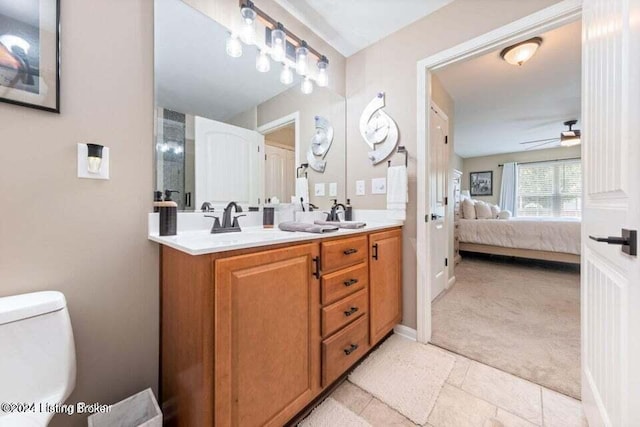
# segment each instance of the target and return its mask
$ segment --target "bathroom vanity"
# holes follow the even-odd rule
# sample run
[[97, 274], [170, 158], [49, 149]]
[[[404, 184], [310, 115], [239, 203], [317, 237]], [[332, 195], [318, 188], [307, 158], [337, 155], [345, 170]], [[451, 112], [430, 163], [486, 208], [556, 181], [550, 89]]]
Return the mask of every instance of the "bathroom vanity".
[[[248, 240], [226, 246], [211, 244], [208, 248], [197, 242], [200, 237], [151, 238], [161, 244], [161, 399], [165, 420], [169, 425], [192, 426], [281, 426], [291, 420], [342, 376], [372, 348], [386, 336], [401, 319], [401, 293], [402, 235], [400, 226], [387, 224], [320, 235], [264, 230], [264, 237], [256, 237], [253, 246]], [[221, 240], [219, 236], [208, 236], [209, 241]]]

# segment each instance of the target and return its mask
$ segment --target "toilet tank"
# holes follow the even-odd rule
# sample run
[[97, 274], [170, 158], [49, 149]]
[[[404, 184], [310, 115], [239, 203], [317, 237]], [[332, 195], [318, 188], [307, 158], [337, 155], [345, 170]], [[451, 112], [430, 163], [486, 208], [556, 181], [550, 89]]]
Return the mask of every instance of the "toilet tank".
[[74, 340], [65, 298], [61, 292], [46, 291], [0, 298], [0, 379], [0, 402], [31, 403], [49, 402], [62, 403], [69, 395], [75, 386], [76, 366]]

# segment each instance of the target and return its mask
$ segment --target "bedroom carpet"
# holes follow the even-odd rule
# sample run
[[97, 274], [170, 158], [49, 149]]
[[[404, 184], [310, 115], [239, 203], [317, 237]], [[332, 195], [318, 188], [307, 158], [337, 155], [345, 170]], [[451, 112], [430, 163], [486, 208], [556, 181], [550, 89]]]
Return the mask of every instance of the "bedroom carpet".
[[580, 399], [580, 276], [575, 268], [534, 262], [470, 257], [465, 257], [456, 268], [456, 284], [437, 298], [432, 307], [433, 324], [432, 343], [436, 345], [573, 397]]

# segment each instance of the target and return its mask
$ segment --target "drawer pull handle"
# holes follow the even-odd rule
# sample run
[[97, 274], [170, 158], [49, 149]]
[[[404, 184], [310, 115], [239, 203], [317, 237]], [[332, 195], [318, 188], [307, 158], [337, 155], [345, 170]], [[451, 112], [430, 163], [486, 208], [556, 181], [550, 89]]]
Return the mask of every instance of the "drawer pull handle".
[[343, 251], [344, 255], [350, 255], [358, 252], [358, 250], [354, 248], [350, 248]]
[[376, 243], [372, 245], [373, 253], [372, 257], [374, 260], [378, 260], [378, 244]]
[[344, 350], [345, 355], [347, 355], [347, 356], [354, 352], [359, 346], [356, 344], [351, 344], [349, 348], [345, 349]]
[[350, 279], [343, 282], [346, 287], [349, 287], [359, 282], [359, 280], [357, 279]]
[[344, 311], [344, 315], [348, 317], [357, 312], [358, 311], [358, 307], [351, 307], [350, 310], [346, 311]]

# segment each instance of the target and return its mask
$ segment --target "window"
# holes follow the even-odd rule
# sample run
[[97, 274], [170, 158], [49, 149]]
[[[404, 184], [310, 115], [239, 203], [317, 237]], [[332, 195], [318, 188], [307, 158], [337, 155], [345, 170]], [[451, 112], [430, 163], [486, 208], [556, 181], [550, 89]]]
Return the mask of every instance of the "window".
[[581, 185], [581, 163], [579, 159], [575, 160], [552, 161], [523, 164], [517, 165], [518, 172], [517, 197], [517, 216], [539, 217], [581, 217], [582, 190]]

